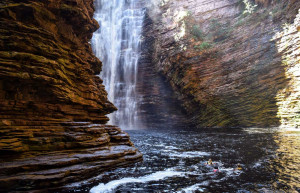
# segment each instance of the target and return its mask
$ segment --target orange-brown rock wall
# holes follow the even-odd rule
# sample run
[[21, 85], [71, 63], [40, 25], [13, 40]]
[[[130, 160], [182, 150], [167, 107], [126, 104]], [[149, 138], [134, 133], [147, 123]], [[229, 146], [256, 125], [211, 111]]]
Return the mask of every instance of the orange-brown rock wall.
[[128, 135], [115, 126], [103, 125], [109, 120], [106, 115], [116, 110], [113, 104], [108, 101], [106, 92], [101, 79], [97, 76], [100, 72], [102, 64], [94, 55], [89, 42], [93, 33], [99, 26], [93, 18], [94, 9], [92, 0], [43, 0], [39, 1], [29, 0], [5, 0], [0, 2], [0, 154], [0, 192], [37, 190], [51, 188], [92, 177], [109, 169], [127, 165], [141, 160], [142, 156], [131, 142]]
[[92, 1], [77, 1], [21, 1], [7, 1], [1, 2], [1, 41], [0, 46], [1, 64], [0, 68], [1, 96], [1, 116], [19, 116], [30, 115], [31, 117], [38, 116], [54, 118], [67, 118], [79, 120], [90, 120], [104, 123], [108, 120], [105, 115], [115, 110], [115, 108], [107, 99], [102, 81], [97, 75], [101, 69], [101, 62], [93, 55], [89, 41], [92, 37], [92, 33], [99, 27], [97, 23], [93, 18], [93, 5]]
[[[293, 24], [296, 30], [298, 24], [294, 21], [300, 7], [299, 1], [252, 1], [228, 0], [206, 1], [202, 0], [188, 1], [166, 1], [160, 7], [161, 12], [152, 17], [155, 24], [148, 34], [155, 39], [153, 59], [157, 70], [166, 76], [189, 115], [189, 121], [197, 127], [262, 127], [279, 126], [286, 120], [292, 120], [292, 125], [296, 127], [299, 121], [294, 122], [300, 114], [285, 112], [284, 118], [280, 114], [283, 98], [277, 95], [283, 90], [287, 94], [298, 91], [288, 91], [291, 79], [285, 74], [292, 65], [287, 67], [282, 56], [287, 55], [297, 61], [295, 47], [299, 46], [299, 42], [296, 38], [298, 32], [294, 30], [289, 32], [293, 41], [288, 42], [287, 50], [280, 50], [278, 45], [283, 36], [275, 38], [276, 34], [282, 32], [285, 24]], [[293, 101], [298, 104], [298, 97], [293, 97]], [[292, 103], [290, 106], [299, 106]]]

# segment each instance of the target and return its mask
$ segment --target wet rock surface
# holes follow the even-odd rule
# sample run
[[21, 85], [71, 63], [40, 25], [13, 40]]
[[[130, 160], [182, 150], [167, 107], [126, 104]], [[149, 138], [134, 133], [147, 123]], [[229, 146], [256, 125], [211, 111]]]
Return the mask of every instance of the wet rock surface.
[[115, 126], [103, 125], [109, 120], [106, 115], [116, 110], [113, 104], [109, 102], [101, 79], [96, 75], [100, 73], [102, 64], [93, 54], [89, 41], [93, 33], [99, 26], [93, 18], [94, 9], [92, 0], [61, 0], [31, 1], [5, 0], [0, 2], [0, 153], [0, 192], [37, 190], [57, 186], [91, 177], [111, 168], [122, 166], [141, 160], [142, 156], [131, 142], [128, 135]]

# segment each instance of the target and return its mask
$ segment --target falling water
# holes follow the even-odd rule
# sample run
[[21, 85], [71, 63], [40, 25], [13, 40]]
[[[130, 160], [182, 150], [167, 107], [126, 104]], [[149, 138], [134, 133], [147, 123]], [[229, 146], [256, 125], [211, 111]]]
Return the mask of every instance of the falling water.
[[136, 88], [138, 67], [138, 63], [140, 52], [140, 44], [143, 20], [144, 18], [144, 11], [139, 0], [96, 0], [95, 2], [96, 12], [94, 18], [100, 23], [100, 29], [96, 32], [94, 34], [92, 41], [93, 50], [96, 55], [103, 63], [103, 67], [101, 75], [100, 75], [108, 92], [108, 98], [119, 110], [110, 115], [110, 124], [115, 124], [120, 126], [124, 129], [134, 129], [139, 125], [138, 118], [138, 104], [139, 98], [136, 92]]

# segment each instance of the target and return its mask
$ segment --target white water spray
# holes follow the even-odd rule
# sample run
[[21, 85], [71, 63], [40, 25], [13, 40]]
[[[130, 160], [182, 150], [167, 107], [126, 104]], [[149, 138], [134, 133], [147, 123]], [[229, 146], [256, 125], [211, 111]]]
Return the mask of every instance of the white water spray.
[[184, 172], [173, 171], [172, 169], [168, 169], [164, 171], [159, 171], [148, 175], [137, 178], [129, 177], [131, 178], [124, 178], [117, 180], [112, 181], [106, 184], [104, 184], [102, 183], [97, 186], [93, 187], [90, 191], [90, 193], [107, 193], [112, 192], [118, 187], [125, 184], [132, 183], [146, 183], [152, 181], [157, 181], [162, 180], [166, 178], [174, 177], [179, 176], [184, 176]]
[[95, 31], [92, 41], [92, 46], [95, 54], [103, 63], [103, 67], [101, 75], [100, 75], [108, 92], [108, 98], [119, 110], [110, 115], [110, 124], [114, 124], [126, 129], [134, 129], [140, 125], [138, 115], [138, 104], [139, 98], [137, 95], [136, 88], [138, 67], [138, 63], [140, 52], [140, 44], [144, 14], [144, 9], [142, 8], [140, 0], [96, 0], [95, 3], [96, 10], [94, 18], [99, 22], [100, 28], [96, 33]]

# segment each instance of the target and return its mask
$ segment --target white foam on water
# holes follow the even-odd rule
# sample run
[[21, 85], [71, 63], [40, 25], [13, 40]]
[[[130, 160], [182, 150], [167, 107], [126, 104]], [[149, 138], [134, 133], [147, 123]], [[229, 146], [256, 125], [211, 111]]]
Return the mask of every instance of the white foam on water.
[[271, 128], [246, 128], [242, 130], [250, 134], [254, 134], [267, 133], [273, 133], [280, 130], [278, 129], [280, 128], [275, 127]]
[[143, 143], [143, 145], [148, 146], [153, 146], [153, 144], [145, 143]]
[[290, 127], [274, 127], [270, 128], [246, 128], [242, 130], [250, 134], [261, 133], [267, 133], [282, 132], [293, 131], [300, 132], [300, 128]]
[[174, 150], [178, 150], [180, 148], [173, 146], [165, 146], [166, 149]]
[[220, 168], [219, 171], [224, 173], [227, 175], [223, 178], [219, 180], [221, 181], [225, 179], [227, 179], [227, 177], [238, 176], [242, 173], [244, 172], [240, 170], [236, 170], [233, 168]]
[[300, 133], [298, 134], [284, 134], [284, 136], [291, 137], [300, 137]]
[[262, 164], [262, 162], [256, 162], [253, 167], [256, 168], [260, 167]]
[[132, 178], [125, 178], [117, 180], [112, 181], [106, 184], [104, 184], [102, 183], [97, 186], [92, 188], [90, 191], [90, 193], [107, 193], [111, 192], [117, 188], [118, 187], [125, 184], [132, 183], [144, 183], [152, 181], [157, 181], [162, 180], [166, 178], [177, 176], [183, 176], [186, 174], [183, 172], [174, 171], [171, 169], [167, 169], [169, 170], [155, 172], [149, 175], [136, 178], [130, 177]]
[[196, 151], [191, 151], [187, 152], [177, 152], [169, 153], [168, 156], [172, 157], [187, 158], [193, 158], [198, 157], [209, 156], [210, 154], [211, 153]]
[[165, 145], [163, 144], [156, 144], [158, 145], [153, 145], [151, 146], [160, 147], [165, 147]]
[[300, 131], [300, 129], [295, 127], [294, 127], [280, 126], [280, 130], [278, 130], [283, 132], [286, 131]]
[[188, 193], [192, 193], [196, 191], [197, 190], [203, 192], [204, 192], [204, 188], [203, 190], [200, 186], [202, 185], [202, 183], [200, 184], [196, 184], [185, 188], [179, 191], [176, 192], [178, 193], [182, 193], [183, 192]]

